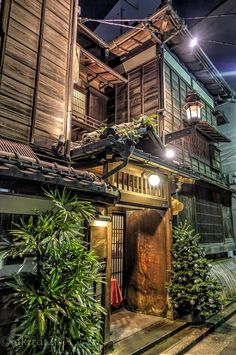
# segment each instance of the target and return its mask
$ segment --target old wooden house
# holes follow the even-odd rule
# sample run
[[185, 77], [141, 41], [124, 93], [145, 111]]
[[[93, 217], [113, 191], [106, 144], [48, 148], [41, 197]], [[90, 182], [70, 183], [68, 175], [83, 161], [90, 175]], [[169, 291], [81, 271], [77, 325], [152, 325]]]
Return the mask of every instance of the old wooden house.
[[[110, 344], [110, 299], [111, 277], [122, 292], [117, 303], [134, 311], [161, 316], [171, 316], [172, 311], [168, 301], [165, 283], [169, 280], [171, 235], [172, 224], [185, 219], [203, 236], [201, 241], [208, 254], [215, 258], [226, 256], [235, 250], [232, 231], [231, 204], [231, 192], [221, 173], [219, 142], [227, 142], [228, 138], [218, 131], [217, 126], [226, 122], [225, 117], [215, 109], [215, 104], [230, 98], [232, 94], [229, 87], [199, 47], [189, 54], [181, 50], [181, 43], [189, 39], [190, 35], [180, 19], [169, 5], [163, 6], [149, 18], [146, 24], [141, 23], [110, 43], [106, 43], [81, 22], [77, 23], [77, 2], [70, 0], [2, 0], [1, 5], [0, 66], [0, 190], [1, 236], [5, 236], [13, 221], [20, 215], [31, 214], [35, 209], [42, 210], [48, 207], [47, 202], [42, 196], [41, 186], [65, 186], [81, 196], [94, 202], [104, 216], [96, 223], [92, 223], [90, 231], [91, 243], [99, 257], [105, 261], [107, 284], [103, 291], [103, 302], [109, 311], [105, 323], [104, 342]], [[104, 123], [110, 127], [132, 128], [132, 119], [155, 114], [155, 128], [141, 124], [142, 136], [136, 141], [121, 138], [114, 133], [102, 135], [99, 127]], [[191, 90], [196, 90], [203, 104], [201, 120], [190, 130], [184, 107], [186, 95]], [[4, 281], [16, 267], [5, 263], [0, 270], [2, 285], [2, 306], [8, 291], [4, 285]], [[6, 324], [10, 324], [12, 320], [6, 320], [6, 313], [1, 313], [0, 325], [2, 333], [7, 331]], [[152, 174], [158, 175], [161, 183], [153, 188], [147, 178]], [[174, 148], [176, 155], [169, 160], [165, 155], [167, 142]], [[187, 129], [189, 134], [182, 138], [181, 129]], [[114, 308], [119, 305], [112, 299]], [[100, 247], [96, 248], [98, 238]]]
[[[118, 280], [124, 299], [123, 305], [131, 310], [146, 313], [167, 316], [171, 313], [164, 285], [168, 278], [168, 270], [170, 263], [171, 225], [187, 220], [201, 236], [201, 243], [209, 257], [217, 259], [234, 255], [235, 249], [231, 209], [231, 197], [232, 191], [227, 184], [221, 170], [219, 143], [231, 141], [219, 131], [218, 126], [227, 123], [227, 119], [215, 106], [232, 98], [233, 92], [200, 47], [186, 51], [187, 42], [191, 39], [191, 35], [170, 5], [164, 5], [148, 19], [147, 23], [141, 23], [108, 44], [82, 23], [78, 25], [78, 35], [79, 75], [74, 92], [73, 131], [72, 135], [73, 147], [71, 155], [73, 163], [106, 178], [121, 191], [121, 201], [107, 211], [112, 217], [111, 264], [111, 276]], [[111, 128], [128, 127], [135, 117], [157, 115], [155, 139], [149, 131], [131, 150], [111, 136], [102, 136], [98, 128], [104, 122]], [[199, 95], [201, 104], [201, 120], [193, 127], [188, 123], [185, 107], [187, 93], [193, 90]], [[156, 173], [160, 176], [160, 185], [156, 188], [149, 186], [148, 175]], [[169, 160], [164, 156], [166, 147], [175, 149], [175, 157]]]

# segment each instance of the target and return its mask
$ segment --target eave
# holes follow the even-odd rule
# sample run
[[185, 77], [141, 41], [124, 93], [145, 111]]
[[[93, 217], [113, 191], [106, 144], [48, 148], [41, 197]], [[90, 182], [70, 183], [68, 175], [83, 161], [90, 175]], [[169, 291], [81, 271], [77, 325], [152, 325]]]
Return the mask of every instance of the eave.
[[78, 22], [78, 32], [85, 35], [89, 38], [91, 39], [96, 43], [102, 48], [107, 49], [109, 48], [109, 44], [100, 37], [97, 35], [86, 26], [79, 21]]
[[[122, 160], [125, 151], [125, 146], [128, 142], [118, 142], [115, 138], [111, 137], [107, 137], [96, 142], [87, 144], [82, 147], [77, 148], [71, 151], [71, 157], [72, 161], [80, 166], [84, 166], [85, 168], [90, 166], [94, 166], [93, 161], [99, 165], [99, 159], [104, 161], [105, 156], [107, 151], [112, 152], [116, 155], [116, 159]], [[138, 149], [137, 150], [134, 145], [130, 149], [129, 161], [135, 162], [139, 165], [140, 163], [142, 166], [149, 167], [158, 168], [171, 174], [175, 174], [182, 177], [195, 180], [198, 179], [198, 174], [191, 170], [187, 168], [181, 167], [176, 164], [144, 152]], [[100, 165], [102, 164], [100, 160]]]
[[176, 55], [177, 57], [187, 68], [203, 85], [209, 92], [213, 96], [216, 103], [217, 104], [228, 101], [234, 99], [235, 95], [234, 91], [233, 91], [212, 62], [206, 54], [198, 44], [191, 50], [186, 48], [187, 43], [189, 43], [192, 38], [191, 32], [189, 31], [187, 27], [183, 27], [181, 31], [179, 32], [173, 37], [168, 41], [168, 45], [171, 51], [171, 53]]
[[5, 181], [29, 184], [39, 184], [45, 186], [67, 188], [70, 190], [79, 191], [82, 197], [100, 204], [115, 204], [119, 199], [119, 191], [108, 183], [102, 179], [89, 172], [80, 170], [50, 162], [39, 160], [30, 147], [26, 144], [0, 139], [0, 179]]
[[219, 142], [227, 143], [231, 142], [230, 139], [223, 134], [214, 127], [207, 121], [199, 121], [196, 126], [197, 130], [199, 131], [206, 136], [211, 140], [216, 143], [221, 143]]
[[89, 82], [95, 80], [105, 85], [113, 85], [121, 83], [127, 83], [127, 79], [125, 78], [107, 65], [87, 51], [81, 47], [80, 48], [80, 67], [81, 71], [85, 71], [88, 76], [88, 80]]
[[168, 33], [180, 26], [180, 19], [177, 17], [170, 17], [169, 16], [167, 20], [167, 15], [171, 8], [169, 5], [166, 5], [161, 8], [157, 10], [154, 14], [146, 18], [144, 22], [139, 24], [132, 29], [126, 32], [125, 33], [109, 43], [109, 48], [112, 53], [117, 56], [121, 56], [125, 55], [129, 53], [138, 47], [142, 46], [143, 44], [152, 39], [152, 33], [156, 34], [155, 40], [162, 44], [161, 36], [165, 33]]

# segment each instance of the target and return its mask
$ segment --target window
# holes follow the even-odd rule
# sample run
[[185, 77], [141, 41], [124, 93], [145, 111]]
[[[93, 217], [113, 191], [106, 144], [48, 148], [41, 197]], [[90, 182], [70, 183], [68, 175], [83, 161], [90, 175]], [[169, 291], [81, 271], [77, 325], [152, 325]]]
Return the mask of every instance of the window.
[[220, 154], [220, 150], [215, 147], [215, 146], [211, 144], [209, 147], [210, 159], [210, 161], [211, 167], [217, 170], [221, 170], [221, 163]]
[[[8, 258], [0, 261], [0, 278], [6, 278], [11, 277], [13, 273], [21, 271], [22, 272], [33, 272], [33, 255], [28, 255], [21, 258], [20, 257], [14, 258]], [[21, 224], [21, 220], [28, 220], [29, 216], [25, 215], [12, 214], [4, 213], [0, 213], [0, 245], [10, 241], [10, 243], [14, 242], [14, 237], [8, 232], [11, 230], [17, 228], [15, 224]]]
[[72, 111], [73, 115], [80, 117], [82, 116], [83, 118], [86, 114], [86, 109], [87, 97], [86, 92], [81, 91], [76, 89], [74, 89], [72, 101]]

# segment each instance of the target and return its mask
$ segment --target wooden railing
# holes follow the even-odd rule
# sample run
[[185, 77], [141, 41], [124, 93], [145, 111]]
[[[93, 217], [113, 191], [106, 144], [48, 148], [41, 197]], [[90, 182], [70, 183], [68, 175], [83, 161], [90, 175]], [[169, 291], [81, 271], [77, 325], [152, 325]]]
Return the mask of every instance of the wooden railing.
[[100, 125], [101, 127], [102, 122], [88, 115], [79, 113], [78, 112], [74, 112], [72, 108], [72, 111], [73, 121], [75, 125], [77, 124], [83, 128], [93, 131], [99, 129]]
[[[75, 90], [74, 93], [73, 97], [72, 102], [72, 110], [73, 122], [74, 126], [77, 126], [92, 131], [96, 130], [101, 126], [102, 122], [86, 114], [86, 96], [81, 93]], [[81, 96], [77, 96], [75, 93], [80, 94], [81, 94]]]
[[113, 176], [113, 180], [112, 183], [122, 192], [127, 192], [127, 193], [140, 195], [147, 196], [161, 200], [167, 200], [167, 188], [166, 181], [161, 181], [159, 185], [157, 186], [152, 186], [150, 185], [147, 177], [132, 174], [124, 172], [118, 172]]

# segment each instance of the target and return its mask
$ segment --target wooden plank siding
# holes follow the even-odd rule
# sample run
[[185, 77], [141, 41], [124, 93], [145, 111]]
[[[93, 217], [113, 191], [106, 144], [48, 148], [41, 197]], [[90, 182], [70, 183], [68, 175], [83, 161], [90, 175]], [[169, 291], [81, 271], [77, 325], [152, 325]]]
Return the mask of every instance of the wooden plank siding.
[[0, 134], [5, 137], [19, 139], [26, 142], [31, 141], [38, 145], [50, 147], [60, 134], [64, 134], [64, 125], [67, 107], [68, 66], [72, 21], [73, 0], [58, 1], [54, 0], [9, 0], [10, 8], [5, 10], [5, 15], [9, 17], [4, 29], [5, 39], [4, 52], [2, 58], [0, 78]]
[[147, 115], [156, 114], [159, 108], [159, 95], [158, 91], [159, 85], [159, 78], [158, 59], [155, 59], [127, 73], [128, 84], [122, 84], [117, 86], [117, 89], [113, 91], [113, 95], [110, 95], [108, 106], [108, 114], [109, 122], [118, 124], [123, 122], [127, 122], [143, 114]]

